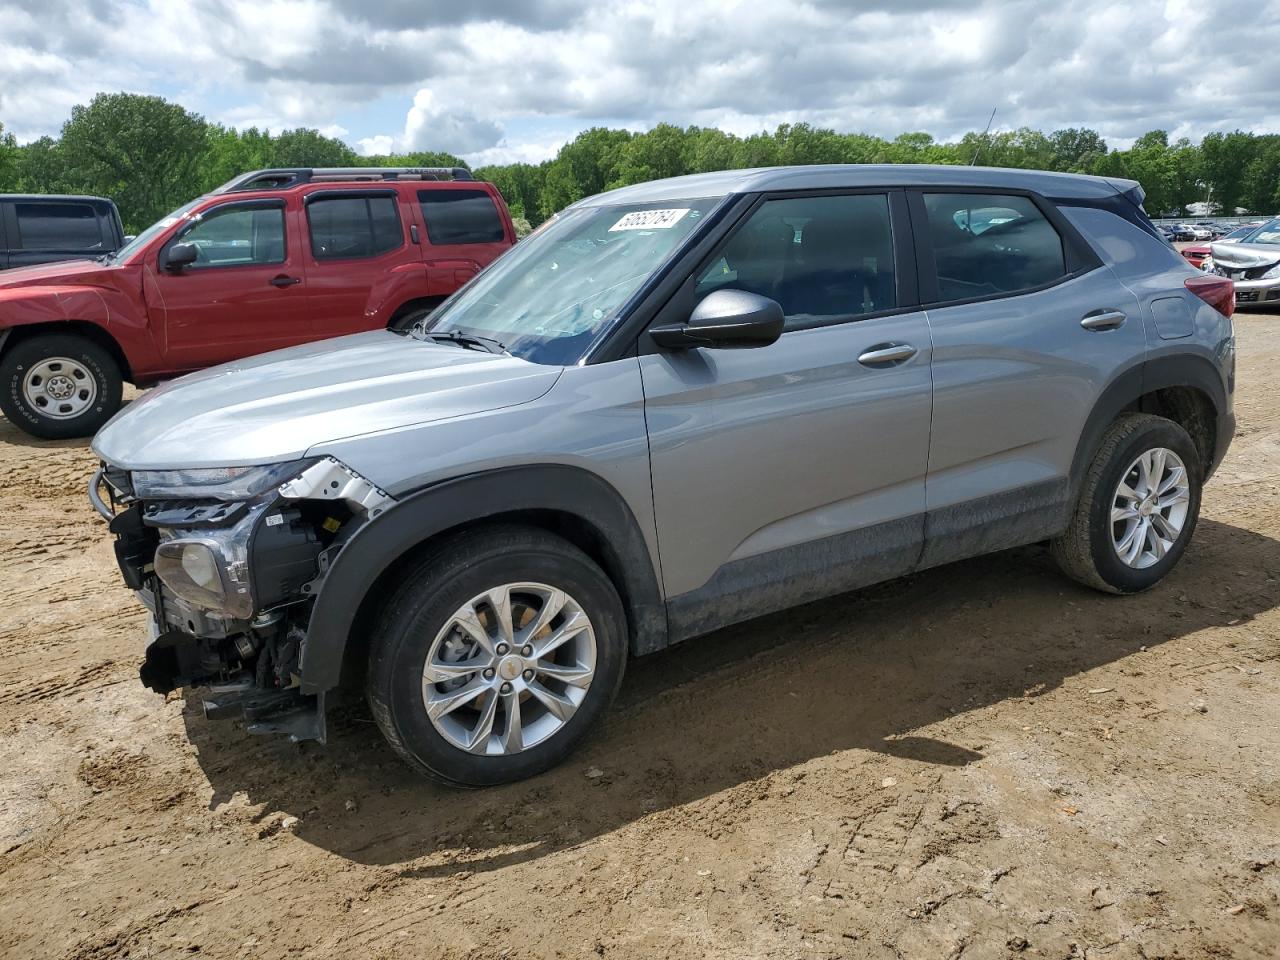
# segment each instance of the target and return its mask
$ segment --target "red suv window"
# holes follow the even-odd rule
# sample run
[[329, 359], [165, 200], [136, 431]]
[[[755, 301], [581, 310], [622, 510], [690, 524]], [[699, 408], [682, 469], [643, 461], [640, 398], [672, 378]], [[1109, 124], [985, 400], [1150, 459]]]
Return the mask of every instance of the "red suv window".
[[485, 243], [500, 243], [506, 239], [502, 220], [491, 196], [482, 189], [449, 189], [449, 190], [419, 191], [418, 197], [427, 227], [428, 237], [433, 245], [449, 245]]
[[400, 247], [404, 241], [395, 194], [334, 195], [316, 194], [307, 199], [307, 212], [312, 250], [316, 259], [349, 259], [373, 257]]

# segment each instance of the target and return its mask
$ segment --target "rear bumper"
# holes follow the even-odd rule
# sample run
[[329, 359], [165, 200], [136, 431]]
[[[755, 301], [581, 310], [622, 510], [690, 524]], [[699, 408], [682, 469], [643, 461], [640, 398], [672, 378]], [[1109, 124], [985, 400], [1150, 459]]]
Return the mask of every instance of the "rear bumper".
[[1236, 419], [1233, 413], [1229, 412], [1218, 416], [1217, 421], [1217, 427], [1213, 457], [1206, 473], [1206, 479], [1212, 476], [1225, 457], [1235, 433]]

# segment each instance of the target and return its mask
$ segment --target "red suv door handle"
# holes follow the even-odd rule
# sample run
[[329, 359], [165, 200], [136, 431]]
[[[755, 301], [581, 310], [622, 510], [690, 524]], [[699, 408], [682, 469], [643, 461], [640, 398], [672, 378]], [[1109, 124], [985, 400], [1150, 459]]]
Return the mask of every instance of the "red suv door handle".
[[271, 285], [281, 288], [301, 283], [301, 278], [281, 274], [275, 277], [269, 281]]

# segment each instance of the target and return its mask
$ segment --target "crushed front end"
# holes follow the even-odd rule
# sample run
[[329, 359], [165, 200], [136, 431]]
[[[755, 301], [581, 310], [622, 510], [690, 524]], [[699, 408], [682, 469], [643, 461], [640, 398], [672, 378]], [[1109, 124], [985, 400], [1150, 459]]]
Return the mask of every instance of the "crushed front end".
[[104, 462], [90, 482], [89, 498], [115, 536], [115, 553], [124, 580], [148, 610], [151, 636], [139, 674], [144, 685], [164, 695], [178, 688], [199, 689], [209, 719], [244, 715], [251, 733], [282, 733], [295, 740], [325, 740], [325, 694], [306, 696], [299, 691], [301, 657], [314, 599], [335, 554], [364, 524], [394, 503], [391, 497], [333, 458], [320, 458], [259, 466], [193, 470], [127, 471]]

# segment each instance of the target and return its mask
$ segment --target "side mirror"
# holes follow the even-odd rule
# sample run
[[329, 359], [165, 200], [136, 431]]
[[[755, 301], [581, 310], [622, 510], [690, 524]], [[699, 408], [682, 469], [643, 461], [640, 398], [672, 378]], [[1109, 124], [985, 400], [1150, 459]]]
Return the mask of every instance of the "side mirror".
[[695, 307], [687, 323], [664, 324], [649, 329], [650, 336], [659, 346], [670, 349], [689, 349], [697, 347], [728, 348], [762, 347], [773, 343], [781, 336], [784, 326], [784, 315], [781, 306], [772, 299], [741, 290], [721, 289], [708, 294]]
[[164, 266], [166, 270], [176, 272], [196, 262], [199, 251], [195, 245], [190, 243], [177, 243], [170, 247], [166, 253]]

